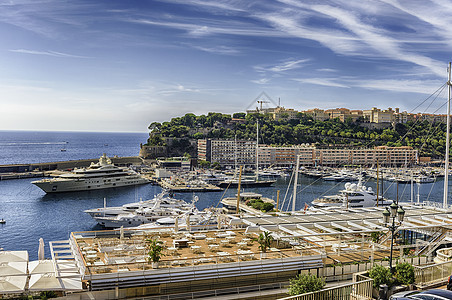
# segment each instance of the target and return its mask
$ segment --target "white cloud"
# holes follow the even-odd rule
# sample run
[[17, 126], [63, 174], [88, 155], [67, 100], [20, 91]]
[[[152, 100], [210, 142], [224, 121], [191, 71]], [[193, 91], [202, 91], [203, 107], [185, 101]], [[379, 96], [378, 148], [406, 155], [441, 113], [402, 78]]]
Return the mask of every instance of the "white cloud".
[[199, 50], [210, 53], [222, 55], [237, 55], [241, 53], [239, 50], [231, 47], [225, 46], [220, 46], [206, 47], [194, 45], [189, 45], [192, 47]]
[[38, 51], [34, 50], [18, 49], [11, 49], [13, 50], [9, 50], [9, 51], [17, 53], [29, 54], [36, 55], [43, 55], [57, 57], [77, 58], [88, 58], [90, 57], [76, 55], [59, 52], [53, 51]]
[[330, 78], [306, 78], [304, 79], [293, 79], [293, 80], [298, 82], [303, 83], [318, 85], [333, 87], [348, 88], [349, 88], [349, 86], [339, 83], [334, 79]]
[[262, 79], [255, 80], [251, 80], [251, 82], [258, 84], [263, 85], [267, 84], [270, 80], [271, 79], [265, 78], [260, 78]]

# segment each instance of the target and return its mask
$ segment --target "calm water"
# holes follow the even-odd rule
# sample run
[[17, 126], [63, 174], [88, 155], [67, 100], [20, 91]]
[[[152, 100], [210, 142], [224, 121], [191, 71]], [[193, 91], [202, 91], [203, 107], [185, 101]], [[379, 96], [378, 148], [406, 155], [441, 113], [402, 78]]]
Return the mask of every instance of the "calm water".
[[[6, 250], [28, 250], [32, 261], [37, 258], [38, 241], [40, 237], [44, 238], [46, 245], [46, 257], [50, 256], [48, 242], [67, 239], [70, 232], [100, 229], [84, 210], [103, 206], [103, 199], [107, 198], [107, 206], [116, 206], [139, 200], [139, 198], [149, 199], [162, 190], [158, 186], [146, 185], [105, 190], [47, 195], [41, 190], [30, 183], [33, 179], [21, 179], [0, 181], [0, 218], [4, 218], [8, 223], [0, 225], [0, 246]], [[104, 151], [107, 155], [130, 156], [138, 154], [139, 144], [146, 141], [147, 134], [55, 132], [0, 132], [0, 164], [31, 162], [44, 162], [99, 157]], [[334, 194], [343, 187], [344, 183], [328, 182], [302, 177], [297, 198], [297, 209], [302, 209], [305, 205], [320, 195]], [[292, 195], [292, 189], [287, 189], [290, 177], [280, 179], [274, 187], [247, 189], [246, 191], [257, 192], [276, 200], [277, 190], [280, 190], [280, 202], [286, 209], [292, 205], [289, 200]], [[433, 184], [424, 184], [420, 186], [420, 199], [442, 202], [443, 180], [439, 181]], [[196, 193], [199, 198], [197, 205], [200, 209], [212, 206], [217, 206], [223, 192]], [[410, 200], [410, 184], [399, 184], [399, 199], [406, 201]], [[385, 182], [386, 197], [395, 198], [397, 186]], [[180, 193], [175, 196], [190, 202], [194, 195]], [[235, 196], [236, 190], [228, 190], [226, 196]], [[370, 182], [366, 184], [375, 189], [375, 182]], [[66, 152], [59, 151], [64, 147]], [[287, 199], [283, 201], [287, 191]]]

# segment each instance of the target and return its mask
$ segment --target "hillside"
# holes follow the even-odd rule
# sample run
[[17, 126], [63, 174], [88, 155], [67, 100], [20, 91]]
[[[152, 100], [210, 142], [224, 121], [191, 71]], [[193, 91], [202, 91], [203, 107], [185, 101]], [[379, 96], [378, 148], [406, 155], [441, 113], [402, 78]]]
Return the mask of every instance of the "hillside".
[[282, 119], [277, 121], [272, 119], [270, 115], [237, 113], [230, 115], [218, 113], [210, 113], [198, 116], [188, 113], [182, 117], [177, 117], [162, 123], [154, 122], [148, 127], [151, 131], [147, 145], [171, 145], [169, 154], [176, 155], [187, 153], [196, 156], [196, 148], [193, 141], [199, 139], [207, 138], [218, 139], [239, 139], [256, 140], [256, 120], [259, 119], [259, 143], [271, 145], [293, 145], [305, 143], [315, 144], [319, 147], [339, 146], [356, 147], [372, 147], [380, 145], [395, 146], [410, 146], [419, 150], [421, 156], [430, 156], [434, 158], [443, 158], [445, 151], [445, 139], [446, 125], [442, 123], [416, 122], [409, 122], [405, 124], [396, 124], [395, 128], [377, 129], [368, 129], [360, 118], [354, 123], [350, 118], [344, 122], [334, 119], [323, 121], [316, 121], [302, 113], [298, 113], [297, 118], [292, 120]]

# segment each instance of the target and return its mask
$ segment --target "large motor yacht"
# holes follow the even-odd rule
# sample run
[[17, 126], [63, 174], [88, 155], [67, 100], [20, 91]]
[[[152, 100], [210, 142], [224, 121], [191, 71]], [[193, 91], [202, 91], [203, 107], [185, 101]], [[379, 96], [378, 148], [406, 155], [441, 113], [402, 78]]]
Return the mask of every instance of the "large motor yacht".
[[103, 189], [108, 188], [128, 186], [143, 184], [150, 182], [134, 171], [128, 168], [118, 167], [112, 164], [111, 160], [104, 153], [97, 163], [92, 163], [88, 168], [77, 168], [70, 172], [64, 173], [51, 179], [44, 179], [31, 182], [47, 193], [79, 191]]
[[125, 204], [121, 206], [109, 207], [106, 206], [106, 200], [104, 200], [104, 207], [90, 209], [83, 211], [91, 216], [91, 217], [104, 216], [110, 217], [126, 213], [134, 212], [139, 209], [143, 209], [150, 208], [154, 206], [156, 202], [159, 202], [159, 206], [167, 208], [180, 207], [189, 208], [192, 206], [183, 200], [175, 199], [168, 195], [168, 192], [164, 190], [160, 194], [156, 195], [151, 199], [143, 201], [141, 198], [139, 202], [134, 202]]
[[[371, 187], [365, 187], [360, 180], [358, 184], [347, 182], [345, 185], [345, 189], [340, 191], [337, 195], [326, 196], [316, 199], [311, 203], [314, 208], [349, 208], [368, 207], [372, 207], [377, 206], [377, 197]], [[378, 206], [386, 206], [391, 204], [392, 200], [385, 199], [380, 195], [378, 201]]]
[[137, 202], [128, 204], [118, 207], [108, 207], [85, 210], [86, 213], [90, 214], [93, 219], [100, 225], [107, 228], [130, 227], [135, 227], [144, 224], [163, 222], [163, 219], [170, 220], [174, 223], [175, 219], [185, 219], [191, 215], [191, 221], [194, 221], [198, 217], [203, 220], [205, 219], [204, 215], [205, 213], [197, 210], [194, 204], [198, 201], [198, 197], [194, 196], [192, 203], [188, 203], [183, 200], [176, 199], [166, 196], [162, 193], [150, 200]]

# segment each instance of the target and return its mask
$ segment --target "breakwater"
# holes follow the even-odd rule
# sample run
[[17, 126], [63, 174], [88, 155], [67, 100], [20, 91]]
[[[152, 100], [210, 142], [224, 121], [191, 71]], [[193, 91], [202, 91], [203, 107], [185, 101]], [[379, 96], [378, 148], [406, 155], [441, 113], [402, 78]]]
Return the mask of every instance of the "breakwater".
[[[27, 178], [42, 177], [46, 175], [45, 171], [62, 170], [67, 170], [76, 168], [87, 167], [92, 163], [98, 162], [99, 158], [95, 158], [91, 159], [84, 159], [64, 161], [55, 162], [39, 163], [22, 164], [0, 165], [0, 180], [13, 179]], [[141, 157], [137, 156], [132, 156], [128, 157], [111, 157], [111, 162], [118, 166], [122, 166], [141, 165], [145, 163]]]

